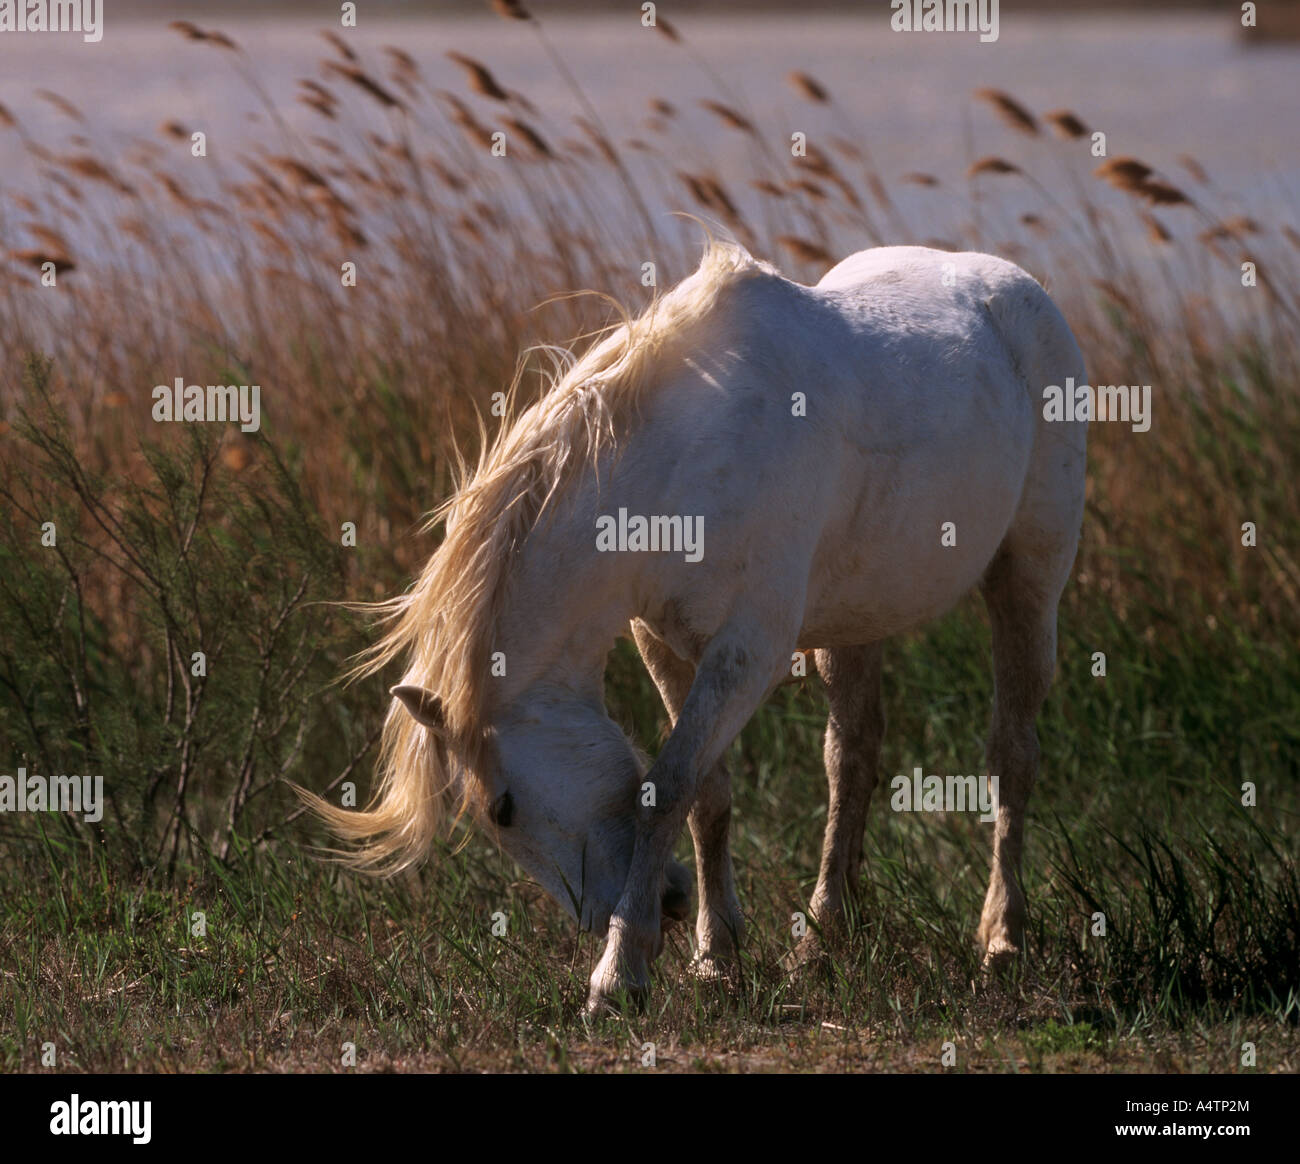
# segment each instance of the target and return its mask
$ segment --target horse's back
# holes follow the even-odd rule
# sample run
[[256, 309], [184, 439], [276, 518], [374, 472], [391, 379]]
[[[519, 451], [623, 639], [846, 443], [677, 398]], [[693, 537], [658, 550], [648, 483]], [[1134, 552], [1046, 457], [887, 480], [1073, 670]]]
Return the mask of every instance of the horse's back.
[[[899, 586], [918, 563], [934, 573], [923, 619], [965, 592], [997, 549], [1010, 549], [1040, 562], [1046, 588], [1062, 583], [1073, 561], [1083, 506], [1087, 423], [1048, 421], [1043, 408], [1044, 388], [1086, 379], [1083, 357], [1066, 321], [1043, 287], [1019, 266], [990, 254], [943, 252], [920, 247], [889, 247], [860, 252], [837, 265], [810, 291], [831, 303], [857, 336], [867, 423], [901, 437], [889, 469], [897, 523], [920, 533], [904, 556], [920, 556], [888, 573]], [[941, 545], [936, 529], [943, 524], [957, 543]]]
[[[1042, 392], [1047, 377], [1083, 376], [1082, 361], [1068, 328], [1041, 287], [1019, 267], [991, 256], [895, 246], [852, 255], [810, 288], [765, 271], [735, 283], [708, 327], [683, 355], [683, 371], [647, 401], [651, 432], [626, 463], [652, 494], [682, 512], [704, 512], [718, 577], [767, 578], [787, 598], [804, 589], [805, 607], [801, 641], [810, 646], [863, 641], [899, 632], [946, 610], [977, 582], [1030, 501], [1036, 519], [1077, 530], [1075, 494], [1082, 496], [1081, 434], [1043, 433]], [[667, 468], [662, 450], [675, 446], [692, 452]], [[717, 594], [718, 613], [730, 600]]]
[[[1060, 375], [1083, 375], [1082, 356], [1065, 321], [1043, 287], [1021, 267], [997, 256], [976, 252], [944, 252], [921, 246], [880, 247], [855, 253], [836, 265], [810, 291], [854, 323], [864, 343], [885, 346], [892, 352], [913, 359], [924, 348], [931, 359], [948, 359], [950, 351], [934, 347], [934, 340], [946, 337], [998, 363], [999, 350], [1009, 357], [1019, 380], [1028, 380], [1037, 369], [1029, 366], [1037, 361], [1061, 367]], [[1028, 384], [1040, 402], [1041, 385]]]
[[974, 472], [978, 463], [990, 457], [1017, 465], [1023, 494], [1060, 493], [1065, 510], [1081, 507], [1087, 423], [1049, 420], [1042, 404], [1047, 386], [1087, 382], [1083, 357], [1067, 322], [1044, 288], [1026, 271], [1005, 259], [977, 252], [952, 253], [920, 247], [886, 247], [860, 252], [837, 264], [810, 292], [828, 302], [849, 324], [861, 369], [862, 389], [873, 417], [889, 412], [927, 416], [930, 447], [956, 442], [953, 464]]

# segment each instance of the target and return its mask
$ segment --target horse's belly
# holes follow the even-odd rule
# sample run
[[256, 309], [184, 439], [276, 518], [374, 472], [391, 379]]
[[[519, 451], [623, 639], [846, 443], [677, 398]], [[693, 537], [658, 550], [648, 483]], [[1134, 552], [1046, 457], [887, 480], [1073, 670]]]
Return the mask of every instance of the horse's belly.
[[817, 648], [868, 644], [898, 635], [940, 616], [953, 607], [980, 580], [981, 568], [953, 584], [950, 577], [925, 579], [909, 573], [908, 582], [917, 591], [902, 602], [895, 598], [882, 601], [879, 596], [896, 587], [893, 580], [862, 580], [860, 585], [846, 586], [843, 591], [822, 595], [817, 603], [808, 605], [799, 638], [800, 647]]
[[1010, 457], [962, 479], [972, 483], [962, 489], [930, 484], [935, 478], [912, 477], [927, 483], [904, 497], [881, 498], [878, 481], [854, 500], [850, 512], [828, 526], [812, 560], [800, 644], [811, 648], [863, 644], [896, 635], [945, 613], [977, 585], [1011, 525], [1024, 484], [1019, 458]]

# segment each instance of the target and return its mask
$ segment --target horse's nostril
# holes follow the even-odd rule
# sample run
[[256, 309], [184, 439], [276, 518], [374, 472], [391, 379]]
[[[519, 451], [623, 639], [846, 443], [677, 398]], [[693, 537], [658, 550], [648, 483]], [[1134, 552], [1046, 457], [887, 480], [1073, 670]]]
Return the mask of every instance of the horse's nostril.
[[513, 798], [508, 790], [490, 806], [488, 815], [493, 824], [500, 828], [508, 828], [512, 821], [514, 808]]

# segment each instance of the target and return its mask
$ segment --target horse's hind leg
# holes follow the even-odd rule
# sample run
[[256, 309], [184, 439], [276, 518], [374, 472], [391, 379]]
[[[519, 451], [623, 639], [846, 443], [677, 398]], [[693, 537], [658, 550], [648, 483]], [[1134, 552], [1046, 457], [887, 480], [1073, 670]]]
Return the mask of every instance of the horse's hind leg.
[[826, 686], [830, 712], [824, 742], [824, 758], [829, 787], [829, 805], [819, 877], [810, 909], [822, 930], [835, 924], [842, 913], [844, 894], [855, 886], [860, 864], [867, 808], [877, 779], [880, 750], [885, 727], [881, 688], [882, 643], [867, 646], [818, 650], [814, 659]]
[[1038, 772], [1040, 753], [1035, 721], [1051, 683], [1055, 662], [1057, 602], [1074, 553], [1054, 555], [1048, 559], [1017, 553], [1010, 537], [988, 568], [981, 587], [991, 618], [995, 680], [995, 703], [987, 749], [987, 766], [996, 783], [998, 801], [991, 875], [978, 933], [989, 966], [998, 967], [1010, 961], [1024, 949], [1026, 902], [1020, 879], [1024, 821], [1028, 800]]
[[[688, 817], [696, 858], [699, 899], [696, 932], [698, 945], [693, 967], [701, 976], [711, 977], [721, 972], [721, 964], [734, 958], [737, 943], [743, 938], [744, 923], [735, 889], [729, 842], [731, 799], [730, 778], [724, 762], [719, 761], [703, 778]], [[632, 621], [634, 639], [666, 706], [673, 727], [677, 719], [694, 679], [695, 667], [672, 652], [643, 622]]]

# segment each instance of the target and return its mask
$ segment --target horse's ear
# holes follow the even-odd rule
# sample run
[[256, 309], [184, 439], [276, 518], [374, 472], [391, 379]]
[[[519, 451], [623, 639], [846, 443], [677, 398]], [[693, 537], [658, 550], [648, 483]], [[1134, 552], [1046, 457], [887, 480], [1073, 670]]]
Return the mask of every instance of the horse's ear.
[[399, 685], [390, 688], [390, 694], [400, 700], [413, 718], [436, 733], [441, 734], [445, 727], [441, 699], [435, 694], [415, 685]]

